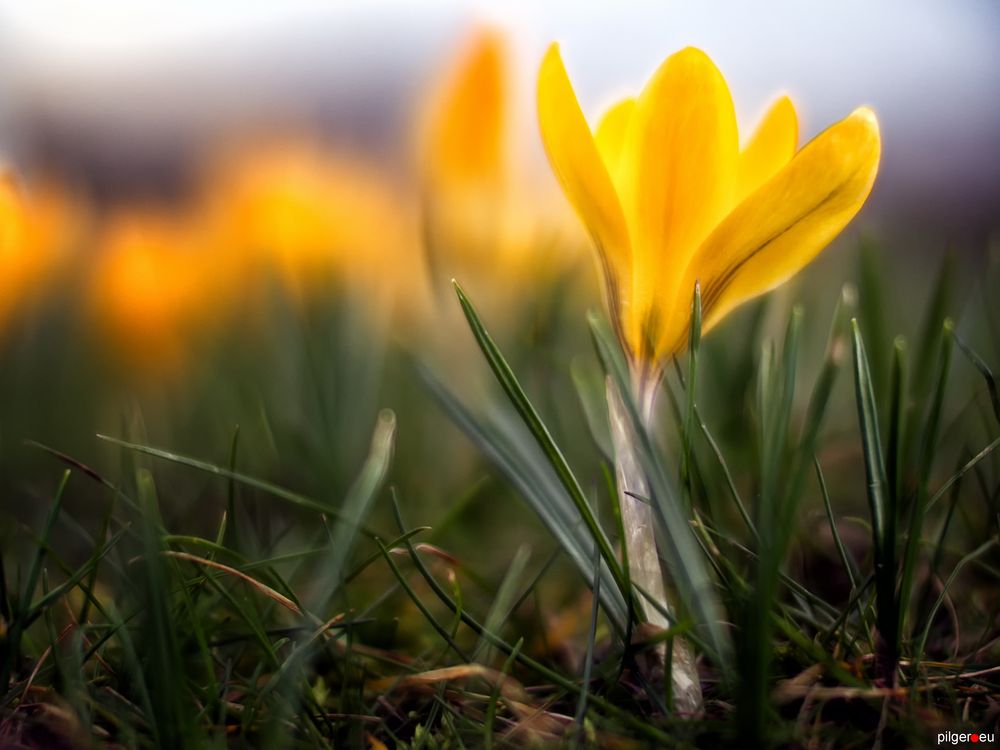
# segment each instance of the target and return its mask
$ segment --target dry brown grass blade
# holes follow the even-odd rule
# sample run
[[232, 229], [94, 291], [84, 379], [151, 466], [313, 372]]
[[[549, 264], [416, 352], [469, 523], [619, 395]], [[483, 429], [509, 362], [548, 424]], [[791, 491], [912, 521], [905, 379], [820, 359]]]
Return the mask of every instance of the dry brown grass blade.
[[521, 729], [532, 733], [558, 735], [563, 723], [534, 704], [530, 696], [517, 679], [490, 668], [476, 664], [465, 664], [433, 670], [417, 674], [384, 678], [367, 682], [365, 688], [368, 692], [382, 694], [397, 690], [429, 691], [442, 682], [463, 681], [473, 679], [479, 679], [499, 688], [500, 694], [520, 723], [528, 722]]
[[822, 675], [823, 669], [822, 664], [816, 664], [807, 668], [794, 677], [780, 682], [772, 693], [772, 698], [779, 706], [803, 697], [810, 692]]
[[[426, 543], [416, 543], [413, 548], [417, 551], [445, 562], [451, 567], [458, 568], [463, 567], [462, 562], [452, 554], [437, 546]], [[408, 557], [410, 554], [408, 548], [395, 548], [390, 550], [390, 554], [402, 557]]]
[[[44, 651], [34, 666], [29, 676], [21, 695], [21, 702], [24, 702], [39, 672], [46, 661], [51, 654], [53, 646], [49, 645]], [[56, 643], [61, 644], [69, 634], [73, 632], [76, 628], [76, 623], [68, 623], [57, 636]]]
[[[777, 705], [784, 705], [796, 700], [803, 699], [814, 701], [837, 699], [847, 700], [858, 699], [866, 699], [870, 700], [895, 697], [904, 698], [914, 692], [926, 692], [945, 684], [983, 677], [992, 674], [1000, 673], [1000, 666], [986, 668], [978, 670], [945, 675], [929, 675], [920, 684], [895, 688], [859, 688], [839, 686], [824, 686], [816, 684], [822, 676], [822, 665], [817, 664], [806, 669], [794, 677], [779, 683], [772, 693], [772, 698]], [[961, 665], [942, 662], [922, 662], [923, 667], [952, 668], [957, 669]]]
[[164, 551], [163, 555], [180, 559], [224, 572], [245, 582], [264, 595], [296, 614], [303, 615], [302, 610], [290, 599], [248, 575], [236, 569], [218, 562], [181, 551]]
[[501, 694], [504, 698], [526, 704], [530, 702], [530, 697], [517, 680], [496, 670], [477, 664], [467, 664], [441, 668], [416, 674], [382, 678], [366, 683], [366, 690], [376, 693], [383, 693], [398, 689], [425, 689], [442, 682], [457, 681], [479, 678], [493, 685], [499, 685]]
[[955, 679], [953, 680], [982, 677], [986, 675], [1000, 672], [1000, 666], [993, 666], [995, 667], [986, 668], [970, 672], [962, 673], [949, 677], [944, 677], [938, 678], [938, 681], [945, 681], [949, 679]]
[[[914, 688], [901, 687], [897, 688], [861, 688], [837, 686], [824, 686], [790, 685], [784, 683], [772, 693], [774, 700], [780, 704], [807, 697], [819, 700], [826, 700], [839, 699], [843, 700], [864, 699], [872, 700], [892, 697], [905, 698], [912, 694]], [[926, 686], [917, 686], [917, 690], [926, 690]]]

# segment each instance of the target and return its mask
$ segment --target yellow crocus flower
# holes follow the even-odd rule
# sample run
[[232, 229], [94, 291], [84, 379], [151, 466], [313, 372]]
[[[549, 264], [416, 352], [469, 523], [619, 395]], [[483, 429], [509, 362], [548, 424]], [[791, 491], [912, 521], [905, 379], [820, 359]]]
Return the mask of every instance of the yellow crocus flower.
[[548, 174], [530, 175], [530, 156], [516, 137], [516, 103], [509, 68], [509, 50], [503, 34], [492, 28], [475, 29], [428, 100], [419, 135], [423, 218], [431, 268], [449, 297], [452, 291], [446, 282], [455, 277], [471, 288], [483, 304], [499, 303], [508, 315], [513, 302], [523, 298], [525, 281], [551, 281], [553, 276], [567, 269], [574, 257], [569, 251], [580, 232]]
[[691, 298], [696, 281], [702, 286], [703, 330], [707, 331], [738, 305], [779, 285], [811, 261], [858, 212], [872, 189], [881, 152], [878, 123], [871, 109], [859, 108], [797, 151], [797, 117], [791, 101], [783, 96], [773, 105], [753, 136], [740, 148], [733, 102], [725, 79], [704, 51], [688, 47], [665, 59], [637, 98], [624, 100], [610, 109], [592, 132], [583, 114], [555, 43], [541, 62], [536, 99], [541, 133], [552, 166], [566, 194], [597, 245], [612, 320], [638, 374], [656, 375], [665, 359], [683, 349], [689, 325]]
[[509, 94], [506, 72], [505, 47], [502, 37], [493, 30], [481, 30], [475, 34], [457, 59], [440, 92], [433, 99], [427, 127], [425, 175], [432, 190], [473, 189], [487, 192], [500, 191], [506, 178], [506, 161], [508, 118], [507, 106]]
[[76, 204], [56, 185], [49, 183], [30, 191], [22, 191], [11, 176], [0, 170], [0, 331], [4, 331], [15, 316], [45, 288], [55, 274], [62, 266], [61, 262], [76, 237], [82, 218]]
[[382, 299], [390, 299], [399, 281], [416, 262], [415, 231], [409, 230], [409, 212], [386, 175], [375, 166], [345, 152], [332, 149], [305, 134], [251, 141], [228, 152], [207, 169], [202, 200], [215, 247], [230, 259], [229, 278], [241, 285], [260, 272], [273, 272], [297, 302], [328, 294], [333, 281], [360, 288], [368, 296], [377, 291]]
[[156, 379], [177, 375], [184, 370], [192, 353], [194, 341], [218, 318], [220, 302], [212, 259], [193, 224], [158, 207], [154, 209], [121, 209], [107, 220], [97, 240], [96, 254], [87, 291], [87, 302], [101, 338], [122, 365], [135, 374]]

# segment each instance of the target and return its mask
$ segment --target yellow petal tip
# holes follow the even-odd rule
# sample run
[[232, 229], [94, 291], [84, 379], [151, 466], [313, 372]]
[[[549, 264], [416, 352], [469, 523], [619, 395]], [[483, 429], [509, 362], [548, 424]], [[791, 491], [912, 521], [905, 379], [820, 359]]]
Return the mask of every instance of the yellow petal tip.
[[857, 107], [852, 113], [850, 117], [865, 121], [877, 130], [879, 126], [877, 117], [874, 111], [868, 106]]
[[542, 96], [542, 89], [551, 83], [550, 79], [554, 76], [565, 77], [565, 67], [562, 60], [560, 48], [558, 42], [552, 42], [547, 49], [540, 64], [538, 82], [539, 96]]
[[685, 57], [709, 58], [706, 52], [699, 48], [694, 46], [687, 46], [676, 52], [672, 57], [682, 58]]

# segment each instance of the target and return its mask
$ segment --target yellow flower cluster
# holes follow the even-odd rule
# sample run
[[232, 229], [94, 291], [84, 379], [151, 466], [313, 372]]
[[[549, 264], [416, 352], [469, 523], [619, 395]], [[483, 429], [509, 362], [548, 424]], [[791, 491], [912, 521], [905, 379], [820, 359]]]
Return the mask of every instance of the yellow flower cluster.
[[263, 303], [275, 289], [301, 307], [320, 297], [349, 290], [381, 305], [393, 304], [398, 282], [406, 278], [419, 288], [421, 259], [416, 242], [415, 222], [405, 201], [394, 193], [388, 178], [377, 170], [298, 135], [279, 140], [252, 141], [205, 166], [203, 180], [183, 204], [121, 203], [99, 211], [84, 200], [51, 190], [21, 189], [11, 177], [0, 180], [0, 333], [17, 326], [17, 312], [28, 310], [27, 302], [47, 290], [79, 304], [88, 331], [117, 365], [143, 378], [184, 373], [194, 352], [228, 323], [234, 328], [263, 310]]
[[[391, 172], [304, 135], [253, 141], [221, 150], [204, 168], [200, 187], [180, 207], [120, 205], [101, 213], [75, 205], [56, 189], [20, 192], [9, 178], [0, 179], [0, 331], [10, 326], [21, 305], [67, 264], [68, 250], [79, 247], [76, 262], [85, 308], [99, 335], [122, 361], [146, 374], [183, 371], [195, 344], [227, 319], [242, 316], [274, 279], [299, 304], [346, 289], [359, 290], [368, 304], [404, 310], [406, 320], [426, 320], [434, 283], [457, 277], [489, 303], [491, 297], [509, 306], [525, 298], [525, 284], [543, 284], [576, 263], [579, 229], [550, 174], [534, 174], [512, 131], [506, 47], [496, 32], [475, 34], [417, 120], [417, 185], [406, 185], [405, 170]], [[558, 183], [597, 245], [611, 316], [635, 365], [652, 369], [683, 346], [693, 285], [701, 281], [706, 331], [740, 303], [781, 283], [813, 258], [859, 210], [873, 184], [879, 156], [879, 133], [873, 113], [861, 108], [797, 151], [797, 117], [790, 99], [779, 98], [752, 137], [740, 147], [731, 97], [723, 76], [702, 52], [689, 48], [667, 58], [639, 96], [615, 104], [592, 131], [582, 113], [555, 45], [541, 62], [536, 105], [542, 138]]]
[[72, 208], [89, 217], [71, 243], [59, 233], [52, 199], [46, 194], [23, 196], [9, 179], [0, 184], [0, 292], [0, 331], [30, 291], [42, 289], [52, 272], [73, 265], [87, 322], [117, 363], [144, 377], [183, 372], [196, 349], [228, 322], [252, 320], [270, 291], [278, 287], [299, 307], [345, 292], [362, 299], [375, 316], [396, 315], [397, 328], [414, 337], [426, 331], [442, 309], [430, 301], [454, 276], [512, 304], [524, 298], [526, 279], [546, 278], [541, 269], [563, 270], [567, 261], [551, 252], [539, 258], [538, 245], [575, 226], [552, 178], [547, 189], [535, 189], [536, 180], [514, 173], [505, 44], [495, 32], [476, 33], [426, 99], [433, 102], [415, 117], [414, 167], [389, 169], [357, 151], [333, 146], [305, 131], [243, 139], [215, 151], [181, 205], [117, 204], [101, 212], [82, 204]]

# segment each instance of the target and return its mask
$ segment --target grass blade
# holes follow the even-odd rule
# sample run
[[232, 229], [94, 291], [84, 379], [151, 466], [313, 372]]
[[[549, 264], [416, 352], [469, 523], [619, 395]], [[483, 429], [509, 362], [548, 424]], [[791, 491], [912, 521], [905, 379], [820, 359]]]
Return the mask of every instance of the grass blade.
[[695, 282], [691, 310], [691, 323], [689, 333], [688, 358], [688, 374], [686, 380], [686, 405], [683, 432], [683, 456], [681, 472], [682, 484], [685, 489], [688, 508], [692, 506], [692, 469], [691, 465], [696, 403], [696, 390], [698, 355], [701, 339], [702, 317], [701, 283]]
[[899, 510], [902, 506], [903, 494], [903, 471], [905, 463], [905, 420], [906, 412], [905, 403], [907, 390], [906, 353], [905, 341], [898, 336], [893, 345], [893, 357], [890, 384], [890, 394], [891, 402], [889, 418], [889, 434], [887, 448], [886, 478], [888, 483], [888, 497], [892, 504], [886, 520], [891, 527], [886, 530], [887, 535], [895, 539]]
[[872, 379], [861, 331], [856, 320], [851, 321], [854, 361], [856, 402], [868, 485], [867, 494], [871, 518], [874, 556], [875, 560], [876, 617], [879, 634], [878, 644], [881, 655], [879, 669], [883, 678], [893, 683], [899, 654], [899, 635], [896, 589], [895, 538], [887, 539], [887, 519], [891, 506], [888, 496], [884, 462]]
[[889, 340], [884, 301], [887, 297], [885, 271], [881, 264], [883, 256], [880, 248], [872, 238], [866, 237], [861, 241], [858, 274], [858, 297], [860, 305], [858, 316], [863, 337], [867, 341], [871, 351], [869, 355], [869, 368], [875, 393], [881, 393], [885, 385], [888, 372], [888, 364], [885, 360], [884, 352]]
[[937, 274], [931, 301], [928, 307], [917, 342], [915, 373], [913, 383], [913, 393], [917, 401], [922, 400], [930, 386], [941, 328], [945, 322], [952, 304], [956, 267], [954, 253], [948, 252], [943, 257]]
[[954, 338], [955, 343], [984, 379], [991, 402], [994, 415], [998, 423], [1000, 423], [1000, 394], [995, 376], [984, 360], [973, 350], [966, 344], [964, 340], [955, 333]]
[[[490, 424], [473, 415], [429, 370], [421, 369], [422, 378], [443, 409], [455, 423], [475, 444], [525, 500], [567, 554], [585, 580], [593, 587], [592, 567], [588, 550], [594, 546], [589, 532], [583, 528], [580, 518], [549, 463], [526, 448], [524, 440], [516, 439], [517, 432], [500, 422], [496, 415]], [[601, 574], [605, 584], [601, 588], [602, 603], [612, 623], [620, 634], [627, 631], [629, 608], [621, 588], [617, 586], [608, 566], [602, 563]]]
[[[518, 547], [509, 565], [501, 583], [493, 598], [493, 602], [484, 620], [485, 627], [492, 632], [499, 633], [521, 599], [516, 595], [530, 557], [528, 546], [523, 545]], [[488, 642], [481, 639], [473, 653], [472, 660], [479, 662], [486, 666], [490, 665], [493, 657], [492, 648]], [[595, 587], [599, 585], [597, 577], [594, 577]]]
[[961, 572], [967, 565], [990, 551], [1000, 541], [995, 537], [990, 539], [960, 559], [944, 584], [938, 597], [928, 613], [926, 619], [926, 623], [914, 652], [915, 656], [913, 669], [916, 671], [918, 661], [925, 652], [927, 640], [937, 612], [944, 601], [952, 584]]
[[931, 404], [922, 435], [919, 463], [919, 475], [916, 496], [911, 508], [906, 541], [903, 555], [901, 579], [899, 589], [899, 614], [898, 625], [901, 635], [905, 628], [911, 592], [919, 555], [921, 537], [928, 504], [928, 484], [940, 427], [942, 411], [952, 352], [953, 326], [950, 320], [946, 320], [939, 339], [940, 349], [937, 377]]
[[[599, 607], [599, 591], [595, 589], [593, 599], [590, 622], [581, 681], [581, 690], [578, 698], [574, 721], [576, 727], [573, 738], [573, 746], [577, 744], [584, 729], [583, 722], [586, 712], [587, 700], [590, 690], [590, 684], [592, 671]], [[595, 570], [600, 563], [599, 551], [595, 547], [594, 560]], [[671, 664], [669, 657], [664, 664]], [[665, 684], [670, 685], [671, 681], [667, 679]], [[598, 579], [595, 585], [599, 585]]]
[[[62, 508], [65, 489], [72, 472], [68, 469], [63, 472], [41, 532], [24, 586], [20, 593], [20, 599], [15, 611], [11, 613], [12, 621], [0, 638], [0, 690], [7, 691], [9, 678], [16, 668], [16, 663], [20, 657], [22, 637], [34, 618], [33, 612], [42, 612], [44, 608], [32, 607], [32, 601], [41, 575], [46, 554], [50, 546], [51, 535]], [[3, 608], [10, 611], [10, 604], [5, 598]], [[0, 625], [7, 626], [1, 619]]]
[[[225, 468], [202, 460], [135, 442], [125, 440], [98, 433], [98, 438], [123, 448], [227, 479], [252, 488], [302, 509], [330, 516], [339, 520], [346, 518], [339, 510], [321, 502], [261, 479]], [[376, 532], [362, 525], [358, 531], [372, 540], [377, 536]]]
[[322, 567], [324, 580], [319, 583], [318, 590], [325, 593], [313, 609], [322, 612], [343, 582], [343, 572], [358, 533], [387, 475], [392, 458], [396, 428], [396, 416], [391, 410], [384, 410], [379, 414], [373, 433], [370, 452], [357, 479], [348, 491], [344, 500], [339, 520], [330, 545], [330, 555]]
[[458, 284], [454, 282], [455, 290], [471, 330], [498, 381], [553, 468], [597, 545], [620, 590], [625, 593], [625, 580], [618, 561], [605, 534], [598, 523], [578, 481], [552, 436], [524, 392], [513, 372], [482, 323], [476, 311]]

